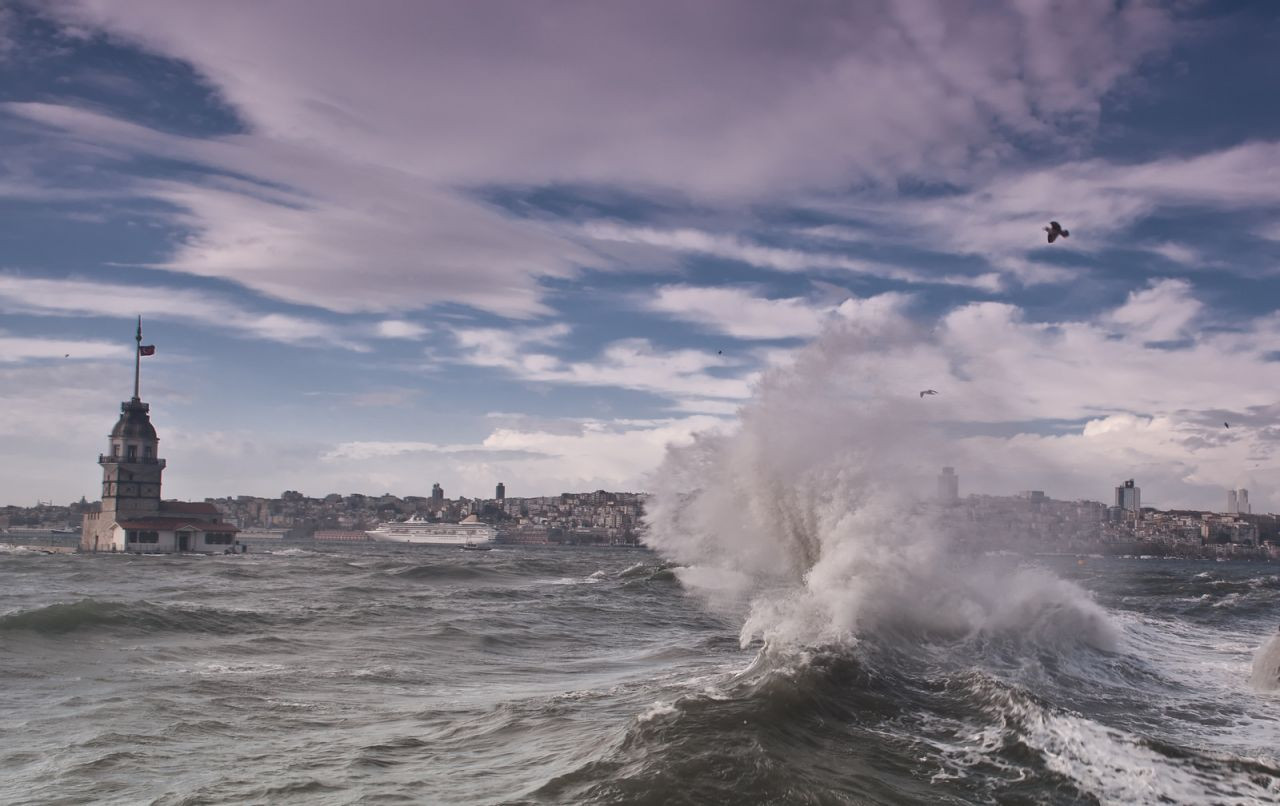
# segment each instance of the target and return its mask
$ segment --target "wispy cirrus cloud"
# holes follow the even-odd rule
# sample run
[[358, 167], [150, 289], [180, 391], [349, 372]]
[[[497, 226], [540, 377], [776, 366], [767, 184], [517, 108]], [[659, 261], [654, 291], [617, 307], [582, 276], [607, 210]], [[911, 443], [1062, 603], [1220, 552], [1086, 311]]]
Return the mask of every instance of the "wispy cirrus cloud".
[[908, 296], [892, 293], [865, 299], [851, 298], [823, 301], [801, 298], [771, 298], [760, 296], [751, 289], [739, 287], [698, 287], [673, 285], [660, 287], [652, 297], [645, 296], [642, 305], [650, 310], [696, 324], [736, 339], [751, 340], [803, 339], [817, 336], [834, 317], [861, 318], [894, 311], [906, 303]]
[[336, 347], [361, 352], [369, 348], [345, 335], [342, 328], [314, 319], [277, 312], [254, 312], [235, 302], [208, 293], [150, 285], [132, 285], [76, 280], [39, 279], [10, 274], [0, 274], [0, 311], [47, 316], [106, 316], [131, 318], [137, 315], [171, 321], [196, 322], [208, 327], [230, 331], [246, 338], [260, 338], [292, 345]]
[[705, 326], [709, 329], [738, 339], [772, 339], [811, 338], [820, 332], [825, 319], [834, 314], [837, 305], [818, 305], [801, 298], [768, 299], [758, 296], [749, 289], [729, 287], [662, 286], [651, 298], [646, 294], [643, 305], [650, 310]]
[[0, 363], [15, 363], [33, 359], [41, 360], [54, 359], [69, 359], [79, 361], [89, 359], [116, 358], [130, 356], [132, 351], [125, 346], [90, 340], [59, 339], [11, 336], [0, 330]]
[[729, 259], [777, 271], [796, 272], [834, 270], [883, 278], [908, 283], [931, 283], [995, 291], [1000, 289], [1000, 277], [993, 272], [975, 276], [952, 274], [936, 274], [884, 265], [839, 254], [763, 246], [745, 241], [735, 236], [690, 229], [663, 230], [640, 226], [628, 226], [607, 222], [589, 222], [581, 228], [587, 236], [595, 240], [640, 244]]
[[[1088, 254], [1109, 246], [1129, 246], [1123, 236], [1134, 224], [1159, 211], [1178, 206], [1223, 211], [1252, 209], [1271, 210], [1280, 205], [1280, 142], [1254, 142], [1205, 153], [1126, 163], [1097, 159], [1069, 162], [1051, 167], [1006, 172], [962, 192], [924, 200], [899, 200], [887, 205], [860, 202], [831, 204], [827, 209], [842, 210], [861, 218], [870, 218], [898, 233], [895, 237], [941, 251], [977, 255], [1026, 282], [1061, 282], [1077, 275], [1027, 258], [1046, 248], [1042, 227], [1055, 218], [1073, 233], [1071, 239], [1059, 241], [1055, 248]], [[1183, 264], [1194, 258], [1187, 247], [1168, 243], [1154, 247], [1154, 251]]]
[[426, 327], [417, 323], [403, 320], [384, 320], [376, 324], [375, 332], [378, 337], [390, 339], [418, 340], [425, 336], [430, 330]]
[[[13, 104], [7, 110], [64, 134], [43, 144], [45, 155], [72, 152], [120, 176], [127, 193], [168, 204], [187, 235], [162, 265], [174, 271], [225, 278], [281, 300], [344, 312], [396, 312], [456, 302], [517, 319], [549, 314], [542, 282], [611, 264], [573, 237], [474, 201], [472, 189], [500, 185], [610, 185], [642, 193], [659, 190], [731, 206], [871, 183], [886, 186], [907, 175], [961, 182], [1004, 163], [1011, 147], [1005, 135], [1057, 144], [1087, 135], [1096, 124], [1100, 99], [1145, 58], [1170, 46], [1178, 29], [1160, 5], [1086, 3], [1047, 23], [1043, 13], [1018, 3], [955, 2], [928, 10], [886, 2], [790, 11], [765, 2], [696, 8], [676, 3], [581, 9], [550, 27], [536, 6], [512, 5], [504, 27], [463, 8], [390, 5], [372, 15], [343, 3], [289, 2], [253, 5], [232, 16], [185, 3], [79, 0], [47, 9], [85, 37], [96, 31], [191, 64], [244, 123], [242, 133], [206, 138], [178, 137], [60, 103]], [[729, 258], [780, 271], [841, 270], [900, 280], [998, 289], [997, 274], [942, 276], [835, 255], [764, 247], [736, 237], [684, 230], [662, 233], [631, 229], [593, 235]], [[135, 172], [135, 157], [163, 156], [204, 172], [160, 179]], [[308, 19], [306, 36], [296, 36], [299, 14]]]
[[658, 348], [646, 339], [623, 339], [606, 344], [593, 360], [565, 360], [545, 349], [555, 345], [569, 333], [564, 325], [552, 326], [505, 330], [477, 328], [457, 328], [453, 334], [459, 349], [456, 361], [473, 365], [500, 369], [523, 381], [564, 385], [612, 387], [640, 391], [677, 399], [744, 399], [750, 392], [750, 377], [725, 377], [711, 372], [731, 365], [724, 358], [699, 350]]

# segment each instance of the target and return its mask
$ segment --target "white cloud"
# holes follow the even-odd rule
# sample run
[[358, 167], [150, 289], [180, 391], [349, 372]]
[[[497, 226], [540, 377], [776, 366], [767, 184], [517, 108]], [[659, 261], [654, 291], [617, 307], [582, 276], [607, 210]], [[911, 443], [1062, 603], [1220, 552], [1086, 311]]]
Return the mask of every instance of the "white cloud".
[[641, 391], [674, 398], [742, 399], [749, 395], [750, 379], [720, 377], [707, 371], [729, 365], [722, 357], [694, 350], [665, 350], [654, 347], [645, 339], [624, 339], [607, 344], [596, 359], [588, 361], [567, 361], [548, 353], [533, 351], [534, 345], [552, 345], [568, 332], [562, 325], [521, 330], [455, 329], [454, 335], [461, 350], [458, 361], [478, 366], [501, 368], [522, 381], [565, 385], [612, 387]]
[[309, 143], [358, 163], [391, 165], [450, 184], [495, 178], [531, 184], [558, 180], [667, 186], [722, 196], [801, 186], [839, 188], [856, 179], [953, 169], [989, 147], [997, 131], [1013, 129], [1023, 138], [1054, 139], [1061, 129], [1090, 131], [1102, 96], [1145, 57], [1167, 46], [1175, 33], [1163, 8], [1086, 3], [1050, 20], [1018, 3], [957, 2], [926, 10], [879, 2], [796, 14], [765, 5], [697, 8], [674, 3], [602, 7], [563, 16], [548, 27], [545, 9], [515, 6], [502, 27], [469, 8], [386, 7], [373, 16], [344, 3], [288, 2], [253, 6], [236, 15], [159, 0], [108, 3], [84, 0], [62, 13], [196, 64], [265, 140]]
[[[1128, 227], [1152, 213], [1170, 205], [1194, 205], [1224, 210], [1270, 207], [1280, 204], [1280, 177], [1272, 166], [1280, 164], [1280, 142], [1255, 142], [1217, 151], [1134, 163], [1115, 163], [1099, 159], [1065, 163], [1054, 167], [1005, 173], [958, 195], [911, 202], [899, 200], [892, 204], [836, 203], [825, 206], [864, 218], [871, 218], [887, 229], [896, 230], [900, 239], [935, 249], [977, 255], [1028, 284], [1040, 282], [1063, 282], [1080, 274], [1028, 260], [1027, 256], [1047, 249], [1088, 253], [1116, 244]], [[1072, 234], [1049, 247], [1042, 229], [1050, 219], [1060, 221]], [[1178, 244], [1163, 244], [1153, 250], [1184, 264], [1196, 257]]]
[[1152, 281], [1146, 289], [1132, 292], [1123, 306], [1111, 312], [1106, 320], [1135, 337], [1148, 341], [1172, 341], [1187, 335], [1188, 328], [1200, 313], [1202, 308], [1201, 303], [1192, 297], [1190, 284], [1183, 280], [1166, 279]]
[[402, 320], [385, 320], [378, 323], [376, 327], [376, 333], [380, 338], [416, 340], [421, 338], [429, 332], [427, 328], [416, 323]]
[[428, 442], [361, 442], [340, 444], [324, 454], [325, 465], [342, 466], [352, 479], [360, 479], [365, 472], [388, 473], [388, 478], [420, 477], [423, 466], [435, 466], [431, 478], [464, 495], [487, 495], [497, 481], [505, 481], [509, 496], [530, 496], [599, 489], [643, 490], [646, 475], [658, 464], [668, 444], [684, 444], [696, 433], [725, 427], [725, 420], [708, 415], [656, 420], [576, 420], [570, 430], [554, 426], [543, 429], [535, 425], [498, 427], [478, 442], [442, 445]]
[[[572, 277], [581, 266], [608, 264], [569, 236], [472, 200], [470, 189], [498, 185], [602, 185], [736, 203], [922, 176], [959, 182], [1005, 161], [1005, 135], [1054, 144], [1093, 131], [1101, 97], [1144, 58], [1167, 47], [1176, 33], [1165, 10], [1143, 4], [1088, 3], [1049, 23], [1022, 3], [953, 2], [927, 11], [885, 2], [786, 12], [767, 4], [719, 9], [673, 3], [579, 9], [547, 26], [545, 9], [516, 5], [500, 27], [468, 6], [388, 6], [371, 15], [346, 3], [290, 2], [250, 5], [236, 14], [160, 0], [79, 0], [49, 9], [79, 30], [98, 30], [192, 64], [246, 124], [246, 133], [203, 140], [166, 135], [85, 111], [43, 103], [9, 104], [7, 110], [63, 132], [40, 146], [48, 159], [69, 154], [114, 176], [129, 196], [163, 201], [182, 211], [176, 219], [190, 234], [163, 265], [170, 270], [226, 278], [278, 299], [345, 312], [392, 312], [454, 301], [514, 318], [546, 315], [541, 279]], [[671, 248], [726, 256], [779, 270], [837, 269], [916, 282], [940, 282], [996, 291], [999, 277], [940, 276], [840, 257], [757, 246], [734, 238], [680, 231], [657, 238]], [[212, 175], [154, 180], [120, 178], [136, 155], [159, 156], [210, 168]], [[44, 193], [84, 190], [23, 185]]]
[[993, 273], [976, 276], [949, 274], [933, 274], [887, 266], [831, 253], [820, 253], [755, 245], [734, 236], [714, 234], [692, 229], [658, 230], [650, 227], [632, 226], [606, 222], [590, 222], [581, 229], [589, 237], [597, 240], [647, 245], [730, 259], [777, 271], [798, 272], [821, 270], [836, 270], [912, 283], [928, 283], [976, 288], [988, 291], [999, 290], [999, 277]]
[[6, 335], [0, 330], [0, 363], [16, 363], [31, 359], [86, 360], [131, 356], [132, 350], [124, 346], [102, 342], [66, 339], [53, 339], [34, 337], [14, 337]]
[[655, 296], [644, 301], [645, 307], [738, 339], [753, 340], [812, 338], [820, 333], [833, 316], [882, 325], [885, 318], [897, 316], [910, 299], [907, 295], [888, 293], [868, 298], [848, 297], [838, 301], [818, 302], [801, 298], [772, 299], [756, 296], [750, 289], [730, 287], [663, 286], [657, 289]]
[[1154, 252], [1173, 262], [1185, 265], [1195, 265], [1202, 262], [1203, 258], [1199, 251], [1185, 244], [1174, 242], [1164, 242], [1147, 247]]
[[835, 312], [835, 305], [818, 306], [800, 298], [769, 299], [760, 297], [743, 288], [719, 287], [664, 286], [657, 289], [656, 294], [644, 303], [648, 309], [705, 326], [715, 331], [740, 339], [765, 339], [810, 338], [820, 331], [824, 320]]
[[148, 319], [197, 323], [219, 329], [227, 329], [247, 338], [260, 338], [292, 345], [337, 347], [362, 352], [366, 347], [347, 338], [338, 327], [313, 319], [283, 313], [256, 313], [235, 302], [208, 293], [149, 285], [127, 285], [78, 280], [48, 280], [0, 273], [0, 309], [13, 313], [61, 316], [109, 316], [131, 319], [138, 315]]

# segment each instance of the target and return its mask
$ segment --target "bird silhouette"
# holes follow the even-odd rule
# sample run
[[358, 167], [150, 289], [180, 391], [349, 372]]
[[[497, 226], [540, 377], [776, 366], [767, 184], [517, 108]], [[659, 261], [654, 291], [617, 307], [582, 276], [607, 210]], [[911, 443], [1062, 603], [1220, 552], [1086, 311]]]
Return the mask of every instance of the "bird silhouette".
[[1228, 428], [1230, 427], [1228, 423], [1226, 422], [1224, 422], [1224, 427]]
[[1049, 225], [1043, 229], [1048, 233], [1047, 238], [1049, 244], [1053, 244], [1059, 235], [1064, 238], [1069, 237], [1069, 231], [1062, 228], [1060, 224], [1056, 221], [1050, 221]]
[[928, 389], [920, 392], [919, 394], [921, 399], [922, 398], [927, 395], [937, 395], [938, 393], [936, 390]]

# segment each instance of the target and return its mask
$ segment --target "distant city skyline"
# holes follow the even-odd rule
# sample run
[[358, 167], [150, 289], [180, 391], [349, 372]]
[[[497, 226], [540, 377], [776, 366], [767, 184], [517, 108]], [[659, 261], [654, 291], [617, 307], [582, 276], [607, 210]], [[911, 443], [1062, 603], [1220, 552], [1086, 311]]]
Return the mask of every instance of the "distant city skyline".
[[[1280, 5], [1079, 2], [1062, 25], [1051, 4], [1000, 2], [801, 4], [738, 2], [504, 6], [501, 22], [475, 5], [284, 0], [225, 9], [214, 3], [9, 0], [0, 9], [0, 439], [6, 447], [0, 499], [75, 501], [101, 487], [96, 458], [132, 383], [134, 317], [143, 315], [148, 346], [141, 385], [169, 465], [165, 494], [183, 500], [292, 490], [419, 494], [432, 483], [478, 498], [502, 480], [513, 493], [648, 488], [667, 446], [733, 427], [761, 377], [796, 361], [831, 327], [863, 332], [880, 346], [846, 358], [860, 389], [937, 432], [937, 453], [913, 468], [912, 484], [930, 492], [939, 465], [960, 467], [965, 491], [1044, 490], [1065, 498], [1105, 499], [1115, 479], [1138, 478], [1152, 502], [1208, 510], [1223, 507], [1225, 489], [1248, 489], [1254, 509], [1280, 510], [1276, 420], [1280, 412], [1280, 181], [1280, 104], [1280, 71], [1272, 69]], [[1043, 228], [1053, 219], [1071, 232], [1049, 245]], [[832, 396], [832, 407], [864, 405], [854, 396]]]

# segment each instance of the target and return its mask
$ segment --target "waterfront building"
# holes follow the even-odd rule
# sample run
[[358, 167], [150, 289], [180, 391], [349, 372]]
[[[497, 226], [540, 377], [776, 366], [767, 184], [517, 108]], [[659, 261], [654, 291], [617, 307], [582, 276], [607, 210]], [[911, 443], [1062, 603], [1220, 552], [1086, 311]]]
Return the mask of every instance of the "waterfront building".
[[943, 467], [942, 471], [937, 480], [937, 496], [940, 501], [944, 503], [955, 503], [959, 500], [958, 489], [958, 485], [959, 481], [953, 467]]
[[161, 500], [161, 478], [167, 462], [158, 455], [158, 437], [149, 417], [149, 405], [139, 397], [140, 356], [154, 354], [155, 347], [141, 344], [141, 324], [139, 319], [136, 340], [134, 393], [132, 399], [121, 404], [121, 415], [109, 437], [108, 452], [99, 455], [98, 462], [103, 468], [102, 499], [100, 505], [84, 514], [80, 545], [81, 551], [140, 552], [147, 553], [222, 552], [234, 545], [237, 527], [221, 521], [219, 511], [213, 504]]

